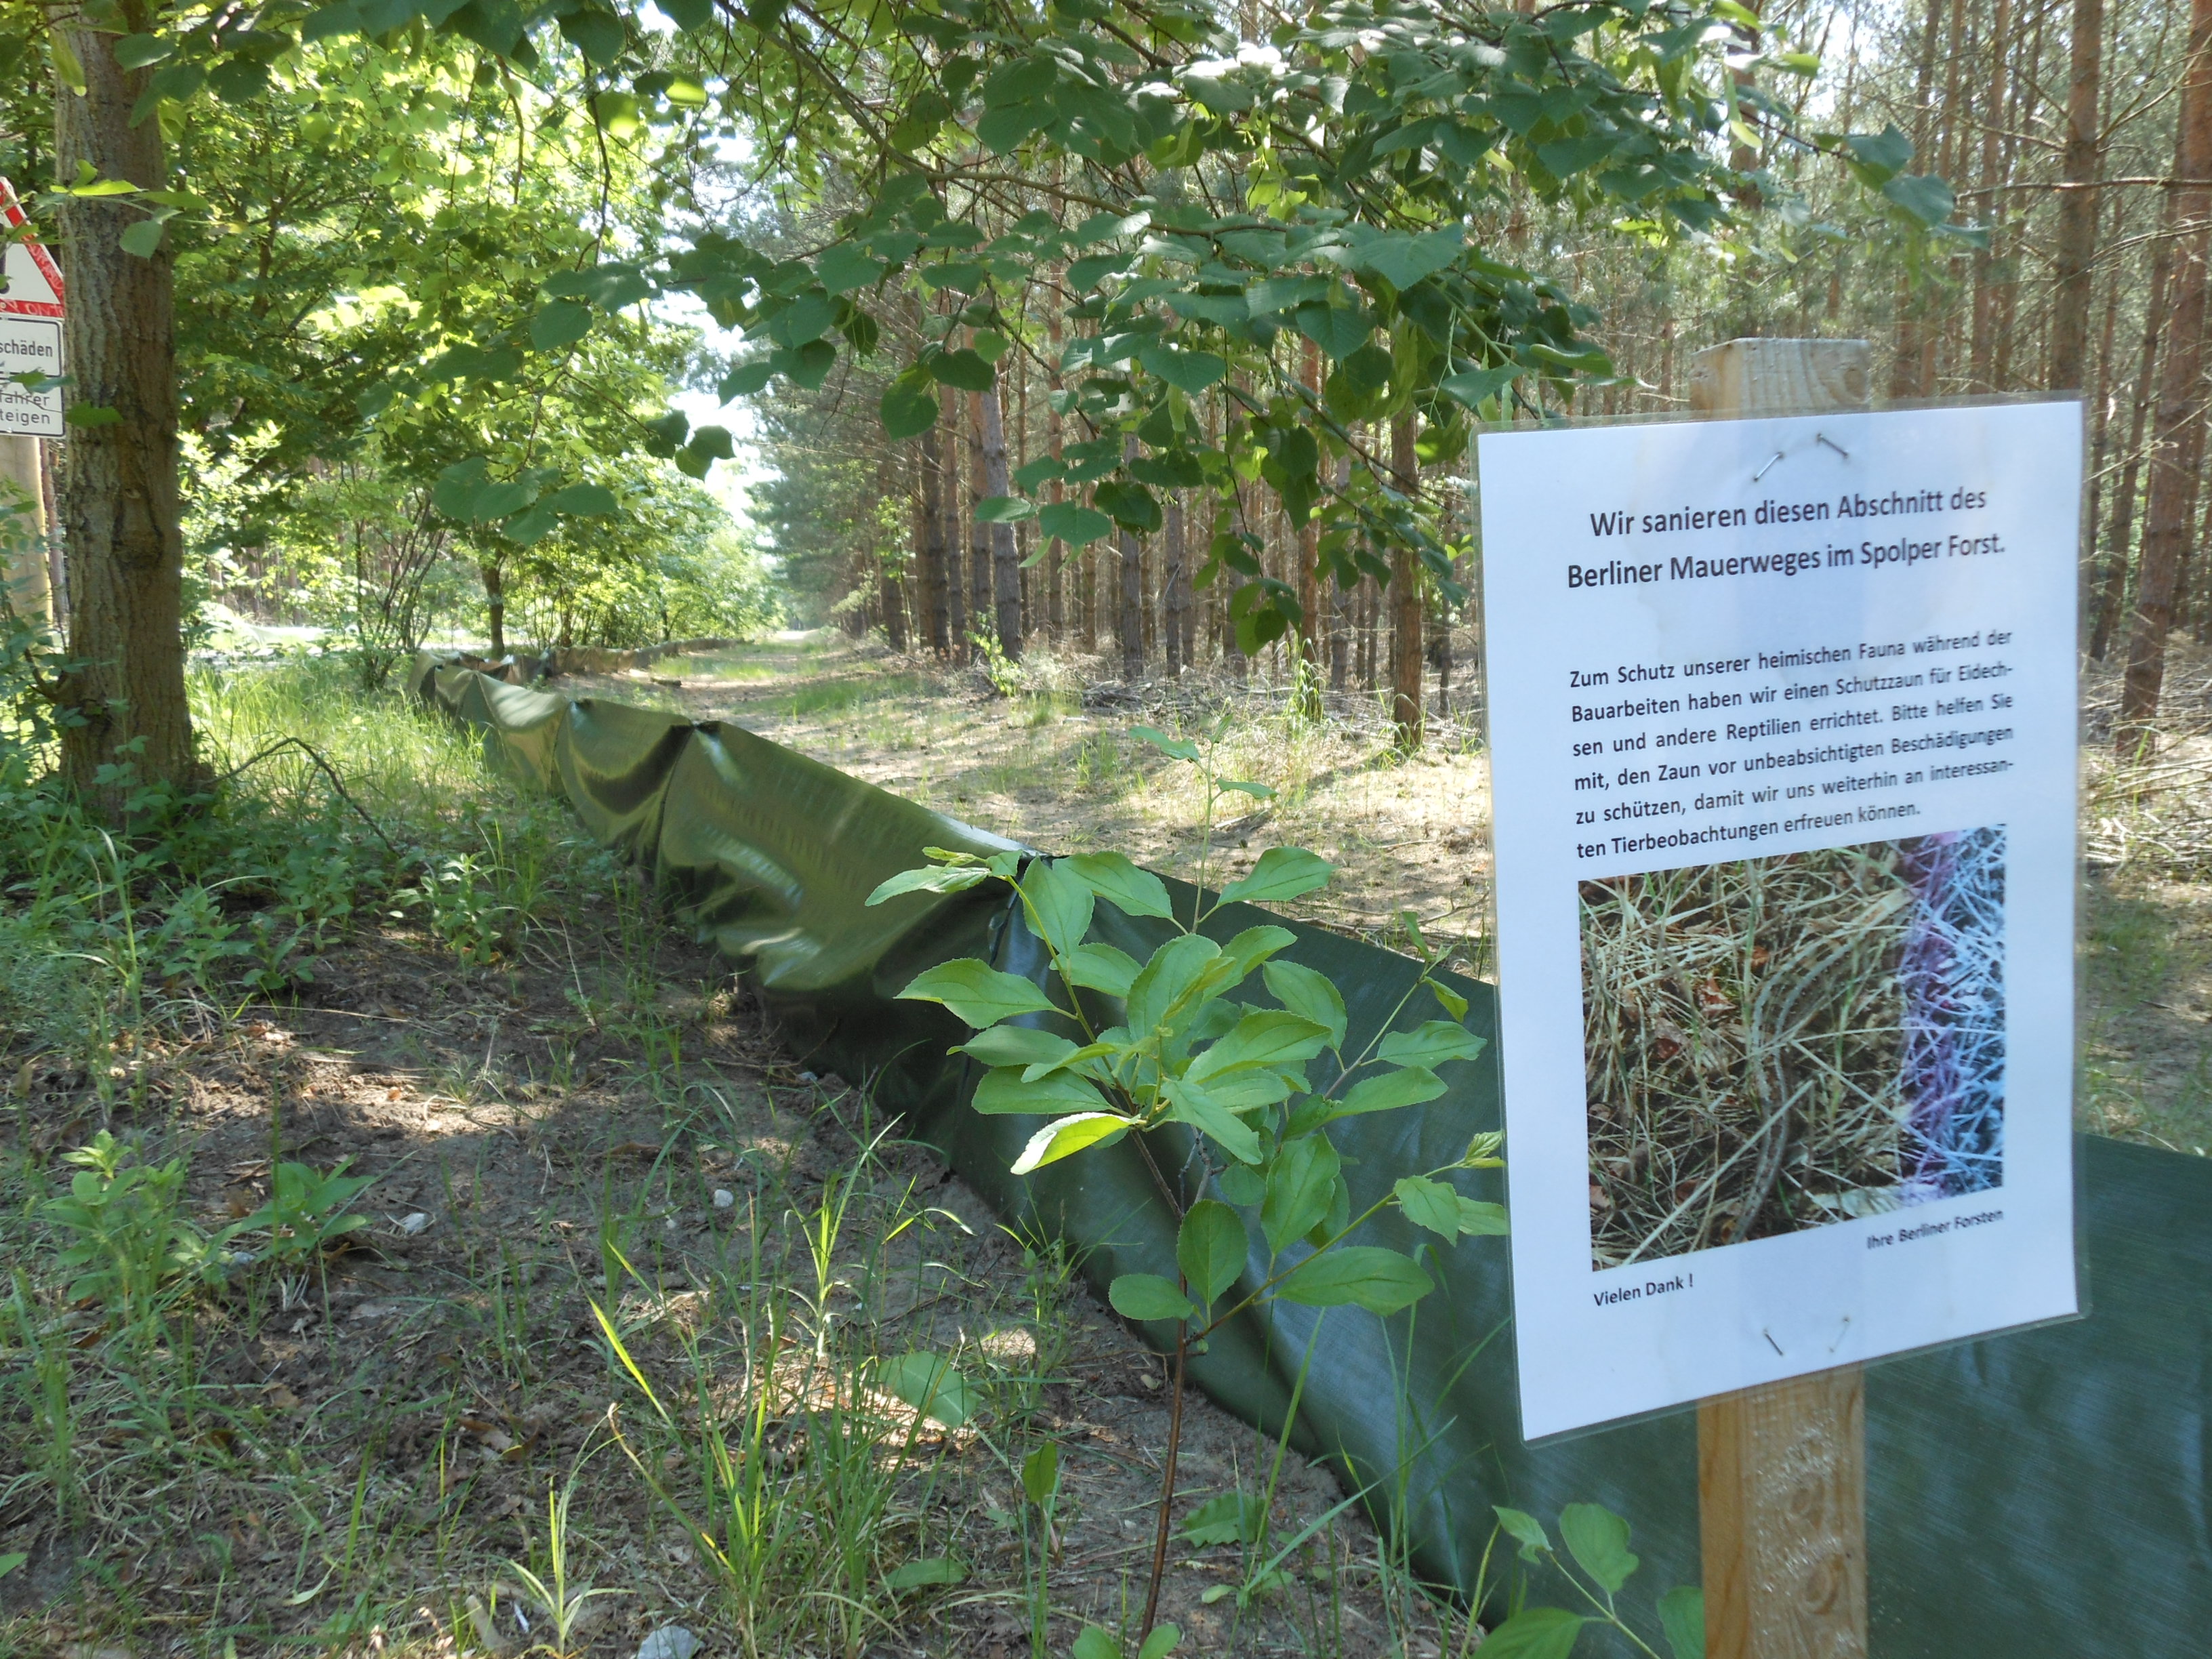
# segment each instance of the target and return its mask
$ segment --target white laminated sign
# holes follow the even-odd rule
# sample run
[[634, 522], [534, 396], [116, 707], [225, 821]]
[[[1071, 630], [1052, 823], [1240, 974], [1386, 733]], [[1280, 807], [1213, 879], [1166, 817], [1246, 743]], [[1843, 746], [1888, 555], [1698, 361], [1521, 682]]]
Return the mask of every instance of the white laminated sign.
[[1523, 1432], [1535, 1439], [1742, 1388], [2076, 1312], [2071, 1105], [2076, 740], [2075, 565], [2081, 459], [2079, 404], [2056, 402], [1491, 433], [1480, 441], [1504, 1076]]
[[[57, 386], [35, 392], [15, 377], [33, 374], [52, 377], [62, 374], [62, 341], [64, 309], [63, 276], [49, 250], [34, 240], [9, 240], [5, 246], [4, 288], [0, 288], [0, 434], [65, 437], [62, 393]], [[0, 179], [0, 215], [10, 228], [22, 227], [27, 221], [9, 184]]]

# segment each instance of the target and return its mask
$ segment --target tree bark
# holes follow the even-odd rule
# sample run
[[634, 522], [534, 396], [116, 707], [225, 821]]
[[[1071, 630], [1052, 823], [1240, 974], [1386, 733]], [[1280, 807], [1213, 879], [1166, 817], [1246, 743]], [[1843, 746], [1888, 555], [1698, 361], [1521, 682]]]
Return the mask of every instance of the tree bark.
[[503, 571], [496, 561], [480, 563], [479, 572], [486, 602], [489, 654], [495, 659], [503, 657], [507, 651], [504, 629], [505, 605]]
[[[64, 331], [72, 403], [113, 410], [119, 420], [74, 429], [57, 501], [70, 574], [69, 650], [76, 665], [63, 676], [58, 697], [82, 720], [62, 729], [63, 771], [67, 781], [111, 817], [121, 811], [136, 782], [186, 785], [194, 775], [193, 740], [185, 691], [172, 250], [166, 240], [149, 259], [123, 252], [119, 235], [145, 215], [128, 197], [68, 198], [61, 216], [69, 302]], [[83, 162], [97, 174], [154, 190], [167, 185], [159, 120], [130, 121], [149, 74], [119, 67], [113, 51], [123, 37], [153, 27], [146, 0], [124, 0], [108, 29], [73, 22], [58, 26], [84, 68], [86, 96], [57, 88], [57, 161], [62, 177], [74, 177]]]
[[960, 457], [963, 443], [957, 422], [958, 398], [950, 387], [940, 390], [940, 426], [944, 432], [942, 446], [941, 530], [948, 650], [954, 661], [965, 661], [969, 653], [969, 632], [960, 507]]
[[2203, 331], [2207, 299], [2207, 230], [2212, 230], [2212, 191], [2203, 182], [2212, 172], [2212, 0], [2192, 0], [2188, 51], [2179, 109], [2173, 197], [2177, 233], [2166, 349], [2154, 428], [2150, 483], [2135, 616], [2114, 744], [2122, 756], [2136, 753], [2151, 738], [2150, 723], [2157, 714], [2177, 581], [2185, 541], [2192, 530], [2202, 437]]
[[940, 658], [949, 655], [951, 642], [948, 631], [945, 525], [942, 501], [942, 463], [938, 426], [933, 425], [921, 434], [917, 543], [923, 627], [932, 650]]
[[2101, 167], [2099, 122], [2100, 98], [2103, 0], [2074, 0], [2066, 135], [2063, 159], [2063, 179], [2078, 187], [2060, 192], [2053, 270], [2055, 285], [2047, 386], [2053, 391], [2077, 390], [2086, 385], [2088, 321], [2091, 306], [2099, 194], [2093, 187]]
[[[1924, 299], [1906, 272], [1898, 276], [1895, 341], [1889, 392], [1893, 399], [1920, 396], [1926, 389], [1921, 382], [1923, 354]], [[1911, 140], [1915, 161], [1923, 171], [1927, 169], [1934, 73], [1944, 0], [1927, 0], [1917, 64]]]
[[[988, 526], [996, 632], [1000, 648], [1010, 660], [1019, 660], [1024, 636], [1020, 562], [1012, 525], [996, 522]], [[977, 394], [982, 476], [980, 487], [983, 498], [1009, 495], [1011, 486], [1000, 398], [995, 380], [991, 389]]]
[[1166, 669], [1170, 678], [1179, 678], [1184, 670], [1185, 624], [1188, 599], [1185, 570], [1187, 551], [1185, 510], [1181, 493], [1170, 494], [1164, 507], [1164, 558], [1161, 579], [1163, 614], [1162, 637]]
[[2108, 545], [2108, 562], [2092, 629], [2089, 654], [2099, 662], [2105, 659], [2125, 600], [2145, 434], [2166, 313], [2165, 298], [2173, 247], [2174, 199], [2168, 196], [2154, 247], [2142, 352], [2133, 392], [2130, 427], [2120, 485], [2115, 495]]
[[[1065, 641], [1066, 623], [1064, 594], [1065, 544], [1056, 537], [1049, 542], [1045, 559], [1048, 575], [1047, 621], [1050, 641], [1056, 648]], [[1060, 307], [1057, 297], [1048, 300], [1049, 361], [1054, 368], [1048, 386], [1051, 393], [1059, 392], [1062, 331]], [[1046, 417], [1048, 453], [1055, 462], [1061, 459], [1063, 445], [1062, 416], [1051, 396], [1048, 396]], [[1066, 501], [1065, 480], [1054, 478], [1052, 484], [1052, 501], [1056, 506]]]
[[[1412, 544], [1402, 540], [1392, 550], [1390, 592], [1392, 623], [1392, 722], [1398, 747], [1408, 751], [1420, 748], [1424, 737], [1422, 591], [1419, 564]], [[1419, 488], [1415, 416], [1410, 409], [1397, 416], [1392, 424], [1392, 465], [1395, 488], [1410, 503], [1417, 501]]]

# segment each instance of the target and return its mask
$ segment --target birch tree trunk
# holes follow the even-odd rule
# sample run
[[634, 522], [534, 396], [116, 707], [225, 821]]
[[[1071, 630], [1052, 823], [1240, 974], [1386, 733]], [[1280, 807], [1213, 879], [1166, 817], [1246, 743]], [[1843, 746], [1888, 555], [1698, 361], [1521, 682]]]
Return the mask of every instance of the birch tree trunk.
[[[194, 775], [193, 742], [185, 691], [172, 255], [167, 241], [146, 259], [123, 252], [118, 237], [144, 214], [128, 197], [69, 198], [61, 218], [69, 301], [64, 335], [72, 404], [114, 410], [118, 420], [73, 429], [57, 499], [70, 580], [68, 653], [78, 663], [61, 678], [60, 700], [82, 720], [63, 729], [63, 771], [67, 781], [110, 817], [120, 813], [136, 781], [184, 786]], [[95, 29], [80, 21], [57, 25], [84, 68], [86, 95], [57, 88], [57, 162], [64, 178], [87, 164], [98, 176], [161, 190], [167, 183], [159, 120], [130, 121], [149, 75], [117, 65], [113, 50], [124, 37], [153, 26], [145, 0], [123, 0], [108, 27]]]

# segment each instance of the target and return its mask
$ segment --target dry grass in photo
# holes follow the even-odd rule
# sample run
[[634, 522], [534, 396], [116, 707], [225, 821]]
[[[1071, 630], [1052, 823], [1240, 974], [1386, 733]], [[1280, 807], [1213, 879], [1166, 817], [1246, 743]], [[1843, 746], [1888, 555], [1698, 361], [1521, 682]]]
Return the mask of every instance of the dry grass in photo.
[[1600, 1269], [1789, 1232], [1996, 1184], [2001, 1172], [2002, 1091], [2002, 831], [1980, 830], [1586, 881], [1580, 890], [1593, 1263]]

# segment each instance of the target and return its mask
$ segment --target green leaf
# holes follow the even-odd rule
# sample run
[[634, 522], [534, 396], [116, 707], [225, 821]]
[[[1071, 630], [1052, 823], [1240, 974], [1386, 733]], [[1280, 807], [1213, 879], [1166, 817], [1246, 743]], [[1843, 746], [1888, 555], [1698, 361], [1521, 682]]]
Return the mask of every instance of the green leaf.
[[579, 9], [558, 18], [559, 30], [575, 45], [592, 66], [603, 70], [615, 64], [627, 45], [627, 32], [621, 20], [607, 12]]
[[29, 1558], [27, 1552], [11, 1552], [0, 1556], [0, 1577], [3, 1577], [23, 1566]]
[[1138, 360], [1146, 371], [1189, 395], [1197, 395], [1223, 379], [1227, 372], [1227, 360], [1215, 353], [1176, 349], [1163, 344], [1148, 344], [1139, 349]]
[[975, 522], [985, 524], [1016, 523], [1036, 515], [1037, 509], [1034, 503], [1016, 496], [995, 495], [982, 498], [975, 504], [971, 516]]
[[1446, 1091], [1444, 1084], [1426, 1067], [1412, 1066], [1369, 1078], [1354, 1085], [1336, 1106], [1331, 1115], [1340, 1117], [1394, 1109], [1437, 1098]]
[[1951, 216], [1957, 201], [1951, 185], [1936, 175], [1907, 175], [1891, 179], [1881, 187], [1882, 195], [1924, 225], [1931, 228], [1944, 224]]
[[122, 418], [119, 411], [111, 406], [82, 403], [69, 404], [65, 410], [64, 418], [66, 425], [81, 428], [90, 428], [118, 423]]
[[1171, 1623], [1163, 1623], [1156, 1626], [1139, 1648], [1135, 1659], [1166, 1659], [1182, 1640], [1179, 1626]]
[[981, 1028], [1023, 1013], [1053, 1011], [1054, 1005], [1038, 987], [1027, 979], [995, 969], [976, 958], [962, 958], [935, 966], [917, 975], [898, 995], [898, 999], [939, 1001], [970, 1026]]
[[1167, 890], [1159, 878], [1136, 866], [1126, 855], [1117, 852], [1076, 854], [1057, 863], [1085, 884], [1094, 894], [1133, 917], [1146, 916], [1172, 920], [1172, 909]]
[[1094, 1146], [1116, 1140], [1131, 1127], [1140, 1127], [1138, 1120], [1114, 1112], [1087, 1112], [1062, 1118], [1034, 1133], [1009, 1172], [1018, 1176]]
[[1091, 927], [1095, 901], [1093, 890], [1080, 877], [1064, 867], [1064, 862], [1040, 858], [1032, 860], [1019, 885], [1034, 923], [1057, 955], [1064, 956], [1080, 944]]
[[713, 0], [657, 0], [660, 9], [682, 32], [690, 33], [707, 27], [714, 17]]
[[978, 354], [969, 349], [941, 353], [927, 360], [929, 371], [939, 382], [963, 390], [980, 392], [991, 389], [995, 383], [995, 369]]
[[1408, 1219], [1449, 1241], [1455, 1239], [1460, 1230], [1459, 1194], [1445, 1183], [1425, 1176], [1407, 1176], [1395, 1182], [1394, 1193], [1400, 1207]]
[[884, 1576], [884, 1587], [896, 1594], [924, 1588], [957, 1585], [968, 1578], [967, 1568], [950, 1557], [930, 1557], [908, 1561]]
[[1487, 1659], [1569, 1659], [1583, 1626], [1590, 1620], [1560, 1608], [1539, 1607], [1525, 1608], [1491, 1632], [1483, 1643]]
[[1177, 1529], [1178, 1535], [1200, 1547], [1257, 1541], [1264, 1522], [1265, 1505], [1259, 1494], [1233, 1492], [1218, 1494], [1192, 1512]]
[[147, 219], [136, 222], [124, 229], [118, 238], [118, 245], [124, 252], [141, 258], [151, 258], [159, 249], [164, 233], [164, 226], [160, 221]]
[[794, 348], [780, 349], [771, 353], [769, 362], [771, 371], [785, 376], [804, 390], [819, 389], [836, 362], [836, 349], [830, 341], [817, 338]]
[[841, 243], [823, 250], [817, 260], [817, 274], [825, 290], [833, 296], [873, 285], [888, 270], [888, 263], [849, 243]]
[[1271, 924], [1241, 930], [1223, 949], [1223, 956], [1236, 964], [1239, 981], [1271, 957], [1295, 944], [1297, 937], [1287, 929]]
[[1302, 848], [1277, 847], [1264, 851], [1250, 874], [1222, 890], [1221, 902], [1281, 902], [1326, 886], [1335, 867], [1313, 853]]
[[592, 324], [592, 313], [588, 307], [571, 299], [551, 301], [537, 313], [529, 325], [529, 335], [534, 347], [541, 350], [557, 350], [573, 344], [588, 332]]
[[1425, 1273], [1406, 1255], [1379, 1247], [1338, 1245], [1312, 1255], [1279, 1284], [1277, 1293], [1284, 1299], [1301, 1305], [1326, 1307], [1352, 1304], [1383, 1316], [1398, 1312], [1435, 1288]]
[[1159, 530], [1163, 522], [1163, 512], [1158, 499], [1149, 488], [1133, 483], [1110, 478], [1097, 484], [1093, 490], [1094, 504], [1126, 528], [1146, 533]]
[[1039, 530], [1047, 538], [1060, 540], [1072, 549], [1084, 547], [1111, 532], [1114, 522], [1107, 514], [1071, 501], [1042, 506], [1038, 514]]
[[1261, 1205], [1261, 1228], [1271, 1252], [1278, 1255], [1320, 1222], [1328, 1213], [1331, 1196], [1342, 1164], [1340, 1155], [1325, 1136], [1314, 1133], [1283, 1143], [1267, 1165], [1266, 1191]]
[[1241, 1071], [1283, 1068], [1298, 1065], [1319, 1054], [1328, 1042], [1328, 1028], [1299, 1015], [1279, 1010], [1260, 1010], [1245, 1015], [1235, 1026], [1192, 1061], [1185, 1075], [1190, 1082], [1201, 1084]]
[[984, 1030], [952, 1052], [967, 1054], [990, 1067], [1027, 1067], [1035, 1064], [1060, 1061], [1076, 1050], [1076, 1045], [1067, 1038], [1030, 1026], [1001, 1024]]
[[1431, 978], [1425, 981], [1439, 1003], [1455, 1021], [1463, 1020], [1468, 1010], [1468, 1000], [1457, 992]]
[[1119, 1644], [1109, 1632], [1096, 1626], [1088, 1626], [1079, 1636], [1072, 1649], [1072, 1659], [1123, 1659]]
[[1869, 182], [1881, 183], [1900, 173], [1913, 157], [1912, 143], [1893, 124], [1880, 135], [1847, 135], [1843, 141], [1856, 161], [1872, 175]]
[[1133, 1322], [1145, 1322], [1187, 1320], [1194, 1315], [1197, 1310], [1173, 1281], [1156, 1274], [1134, 1273], [1119, 1276], [1109, 1284], [1109, 1301], [1117, 1312]]
[[1627, 1549], [1630, 1530], [1627, 1522], [1599, 1504], [1570, 1504], [1562, 1510], [1559, 1518], [1563, 1540], [1577, 1563], [1610, 1594], [1617, 1594], [1639, 1565], [1638, 1559]]
[[1133, 957], [1118, 948], [1103, 944], [1088, 944], [1061, 955], [1061, 966], [1065, 977], [1073, 985], [1100, 991], [1117, 998], [1126, 998], [1140, 968]]
[[1212, 1304], [1236, 1284], [1249, 1255], [1247, 1237], [1243, 1219], [1227, 1205], [1210, 1198], [1194, 1204], [1185, 1215], [1177, 1235], [1177, 1261], [1184, 1278], [1202, 1304]]
[[1146, 1037], [1191, 991], [1221, 954], [1218, 945], [1200, 935], [1179, 935], [1157, 948], [1133, 982], [1126, 1006], [1131, 1031], [1139, 1042]]
[[1443, 392], [1469, 408], [1476, 408], [1501, 392], [1526, 370], [1519, 364], [1508, 364], [1495, 368], [1462, 371], [1444, 378], [1438, 385]]
[[1295, 327], [1333, 360], [1346, 357], [1365, 343], [1372, 327], [1371, 319], [1362, 311], [1346, 307], [1337, 307], [1318, 302], [1299, 305], [1292, 313]]
[[1060, 1480], [1060, 1452], [1057, 1442], [1047, 1440], [1030, 1453], [1024, 1460], [1021, 1468], [1021, 1477], [1024, 1492], [1031, 1503], [1042, 1506], [1052, 1499], [1058, 1491]]
[[1506, 1237], [1510, 1231], [1508, 1212], [1503, 1205], [1461, 1196], [1457, 1201], [1459, 1213], [1458, 1228], [1462, 1234], [1472, 1237]]
[[878, 1370], [878, 1382], [926, 1419], [955, 1430], [968, 1421], [981, 1401], [976, 1390], [946, 1356], [927, 1352], [909, 1352], [884, 1361]]
[[864, 902], [870, 907], [908, 892], [920, 891], [946, 893], [964, 890], [990, 878], [990, 872], [981, 867], [933, 866], [901, 872], [878, 884]]
[[1103, 1109], [1105, 1103], [1095, 1088], [1079, 1075], [1065, 1070], [1051, 1072], [1033, 1080], [1024, 1080], [1026, 1064], [993, 1067], [979, 1080], [971, 1100], [972, 1109], [981, 1115], [1050, 1115], [1066, 1113], [1084, 1114]]
[[934, 393], [902, 380], [895, 381], [884, 393], [879, 404], [880, 417], [887, 437], [897, 441], [920, 435], [935, 424], [939, 416], [939, 401]]
[[1551, 1548], [1549, 1539], [1540, 1522], [1526, 1512], [1504, 1506], [1494, 1506], [1494, 1510], [1505, 1530], [1519, 1542], [1522, 1559], [1531, 1564], [1538, 1563]]
[[613, 516], [619, 511], [619, 505], [611, 490], [598, 483], [585, 482], [567, 486], [544, 499], [543, 505], [551, 511], [575, 517]]
[[1129, 735], [1145, 741], [1173, 758], [1196, 763], [1201, 761], [1201, 753], [1195, 743], [1187, 739], [1172, 738], [1158, 729], [1149, 726], [1140, 725], [1131, 728]]
[[1658, 1601], [1662, 1627], [1674, 1659], [1706, 1659], [1704, 1596], [1699, 1586], [1684, 1585], [1669, 1589]]
[[1258, 1164], [1262, 1153], [1256, 1133], [1199, 1086], [1172, 1078], [1164, 1085], [1162, 1092], [1170, 1103], [1170, 1115], [1201, 1131], [1242, 1164]]
[[1454, 224], [1419, 236], [1401, 233], [1386, 233], [1357, 250], [1356, 267], [1376, 274], [1401, 291], [1454, 263], [1462, 241], [1460, 228]]
[[224, 104], [246, 104], [260, 96], [270, 85], [270, 73], [268, 64], [248, 58], [230, 57], [208, 70], [207, 85]]
[[1412, 1032], [1392, 1032], [1384, 1037], [1377, 1048], [1377, 1056], [1383, 1063], [1433, 1067], [1449, 1061], [1471, 1060], [1479, 1055], [1486, 1045], [1485, 1040], [1456, 1024], [1429, 1020]]
[[1288, 1010], [1325, 1028], [1329, 1032], [1328, 1046], [1331, 1050], [1340, 1050], [1346, 1030], [1346, 1016], [1341, 995], [1334, 983], [1318, 971], [1293, 963], [1269, 962], [1263, 969], [1263, 976], [1269, 991]]
[[137, 33], [125, 36], [117, 41], [112, 49], [112, 57], [118, 66], [126, 70], [143, 69], [173, 56], [175, 51], [173, 40], [147, 33]]

